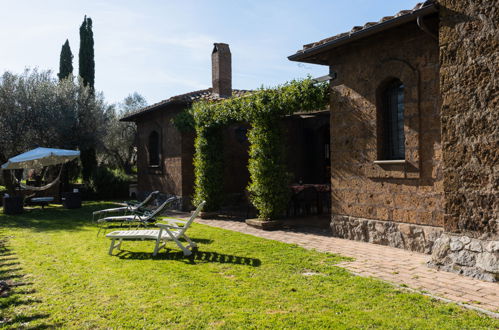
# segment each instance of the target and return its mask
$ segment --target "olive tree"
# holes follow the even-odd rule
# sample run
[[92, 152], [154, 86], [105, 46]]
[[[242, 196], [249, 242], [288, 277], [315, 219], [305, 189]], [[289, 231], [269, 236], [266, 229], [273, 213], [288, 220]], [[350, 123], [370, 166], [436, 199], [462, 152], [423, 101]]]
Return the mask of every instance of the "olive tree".
[[[40, 146], [70, 149], [79, 149], [99, 146], [105, 133], [106, 118], [106, 106], [102, 94], [94, 94], [89, 87], [84, 87], [81, 81], [76, 81], [71, 75], [60, 82], [54, 78], [51, 71], [39, 71], [35, 69], [27, 69], [21, 74], [14, 74], [6, 71], [0, 78], [0, 162], [4, 163], [9, 158], [33, 148]], [[5, 184], [9, 187], [9, 179], [4, 176]]]
[[146, 106], [147, 103], [144, 97], [135, 92], [126, 97], [122, 102], [108, 110], [108, 118], [105, 138], [104, 139], [105, 159], [103, 160], [113, 167], [122, 169], [126, 174], [131, 174], [132, 170], [136, 163], [137, 149], [136, 145], [137, 135], [137, 129], [135, 123], [131, 122], [121, 122], [120, 118]]

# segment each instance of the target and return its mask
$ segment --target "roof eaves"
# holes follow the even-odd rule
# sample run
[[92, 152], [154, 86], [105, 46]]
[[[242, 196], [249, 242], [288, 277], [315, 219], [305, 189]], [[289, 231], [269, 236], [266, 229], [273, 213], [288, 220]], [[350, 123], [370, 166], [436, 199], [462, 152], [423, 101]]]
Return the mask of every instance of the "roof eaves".
[[199, 90], [173, 96], [167, 99], [145, 107], [138, 110], [120, 119], [120, 121], [134, 121], [137, 117], [156, 110], [167, 106], [173, 104], [184, 104], [188, 105], [194, 101], [197, 96], [201, 96], [207, 93], [211, 93], [211, 89]]
[[307, 49], [301, 50], [292, 55], [288, 56], [289, 60], [294, 61], [321, 64], [327, 65], [327, 63], [314, 58], [314, 56], [324, 52], [346, 44], [372, 35], [386, 30], [409, 22], [415, 20], [419, 16], [424, 16], [438, 12], [438, 7], [434, 2], [404, 15], [394, 17], [385, 21], [375, 24], [371, 24], [369, 26], [354, 32], [349, 33], [343, 36]]
[[138, 117], [148, 113], [175, 103], [188, 103], [184, 101], [186, 100], [175, 99], [171, 100], [172, 99], [168, 99], [146, 107], [139, 110], [126, 116], [121, 118], [120, 121], [126, 122], [133, 121]]

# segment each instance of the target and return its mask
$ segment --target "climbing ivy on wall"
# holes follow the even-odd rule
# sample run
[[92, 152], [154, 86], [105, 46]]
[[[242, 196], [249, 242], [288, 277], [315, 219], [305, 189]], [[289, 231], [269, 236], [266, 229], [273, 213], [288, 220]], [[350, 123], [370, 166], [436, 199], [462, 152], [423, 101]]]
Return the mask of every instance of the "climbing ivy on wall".
[[262, 88], [254, 92], [241, 97], [228, 99], [216, 102], [204, 101], [194, 103], [191, 109], [181, 114], [174, 120], [174, 124], [182, 131], [194, 128], [196, 132], [194, 165], [195, 169], [195, 202], [206, 200], [205, 211], [214, 211], [219, 209], [223, 190], [223, 158], [222, 127], [235, 122], [248, 122], [251, 126], [248, 135], [250, 146], [248, 167], [250, 175], [250, 183], [248, 187], [251, 201], [259, 212], [259, 217], [263, 219], [275, 219], [284, 213], [289, 199], [289, 179], [286, 168], [283, 144], [283, 134], [280, 120], [283, 116], [292, 114], [296, 112], [305, 112], [324, 109], [328, 102], [328, 83], [315, 83], [311, 78], [301, 80], [294, 80], [283, 85], [268, 89]]
[[211, 211], [218, 210], [221, 204], [222, 200], [223, 175], [224, 171], [223, 164], [223, 145], [222, 130], [215, 127], [208, 127], [196, 126], [197, 135], [195, 139], [195, 153], [194, 162], [195, 184], [195, 203], [197, 204], [205, 199], [207, 203], [204, 208], [205, 211]]
[[266, 120], [252, 122], [253, 128], [249, 131], [248, 138], [250, 144], [248, 168], [250, 175], [250, 182], [248, 189], [252, 203], [259, 212], [259, 217], [263, 219], [275, 219], [284, 213], [289, 200], [289, 186], [290, 176], [287, 171], [283, 143], [283, 134], [278, 115]]

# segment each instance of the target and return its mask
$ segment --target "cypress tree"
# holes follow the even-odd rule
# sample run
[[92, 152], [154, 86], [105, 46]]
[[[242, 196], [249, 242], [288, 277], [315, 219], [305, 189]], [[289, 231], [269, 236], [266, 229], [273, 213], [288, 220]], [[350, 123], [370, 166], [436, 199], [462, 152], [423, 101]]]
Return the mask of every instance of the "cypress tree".
[[[94, 90], [95, 71], [94, 52], [94, 46], [92, 26], [92, 20], [86, 16], [80, 28], [79, 70], [79, 75], [82, 79], [84, 87], [89, 87], [92, 94]], [[80, 157], [82, 165], [82, 174], [84, 181], [88, 182], [91, 178], [97, 166], [96, 152], [94, 146], [88, 146], [81, 149], [81, 153]], [[81, 114], [84, 116], [89, 116], [92, 114]]]
[[[71, 51], [68, 38], [64, 44], [63, 44], [60, 55], [60, 60], [59, 71], [58, 76], [60, 82], [65, 79], [73, 73], [73, 55]], [[63, 186], [63, 191], [66, 191], [69, 183], [68, 167], [67, 165], [63, 170], [62, 175], [61, 181]], [[74, 167], [74, 164], [70, 164], [69, 167]]]
[[94, 50], [94, 44], [92, 26], [92, 19], [85, 16], [82, 24], [80, 27], [80, 38], [79, 61], [79, 74], [83, 80], [84, 86], [89, 86], [92, 90], [94, 89], [95, 73]]
[[70, 48], [69, 42], [70, 41], [66, 40], [62, 47], [60, 55], [60, 66], [58, 76], [60, 81], [66, 78], [71, 74], [73, 73], [73, 55]]

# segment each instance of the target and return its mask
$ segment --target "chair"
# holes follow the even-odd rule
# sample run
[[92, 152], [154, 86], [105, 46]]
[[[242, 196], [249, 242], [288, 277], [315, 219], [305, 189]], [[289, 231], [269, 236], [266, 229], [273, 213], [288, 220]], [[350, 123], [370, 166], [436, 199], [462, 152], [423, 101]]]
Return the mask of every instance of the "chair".
[[[114, 216], [102, 218], [97, 220], [97, 223], [101, 225], [99, 225], [99, 230], [96, 236], [98, 236], [101, 230], [103, 224], [116, 223], [127, 223], [131, 224], [134, 223], [138, 223], [138, 228], [141, 224], [146, 226], [157, 221], [156, 216], [160, 214], [164, 209], [167, 205], [171, 203], [177, 199], [176, 197], [170, 197], [158, 207], [152, 211], [145, 211], [141, 213], [137, 212], [134, 214], [119, 216]], [[136, 210], [140, 210], [138, 207]]]
[[[109, 255], [112, 255], [114, 248], [120, 249], [123, 240], [133, 241], [142, 240], [151, 240], [155, 241], [155, 246], [153, 252], [153, 256], [156, 256], [159, 251], [166, 246], [167, 241], [174, 241], [183, 252], [184, 256], [192, 255], [192, 249], [198, 247], [185, 233], [188, 229], [203, 207], [207, 203], [203, 200], [198, 206], [191, 216], [188, 221], [186, 221], [175, 219], [168, 219], [166, 224], [160, 223], [156, 224], [160, 229], [146, 230], [139, 230], [117, 231], [112, 232], [106, 235], [111, 241], [109, 251]], [[188, 245], [184, 246], [180, 240], [181, 237], [187, 241]], [[179, 226], [179, 224], [183, 224], [183, 226]]]
[[318, 195], [316, 189], [311, 186], [305, 188], [298, 193], [292, 198], [292, 202], [294, 210], [294, 216], [301, 216], [305, 215], [307, 216], [318, 212]]
[[107, 209], [95, 211], [92, 214], [92, 221], [95, 221], [95, 216], [98, 215], [111, 213], [124, 212], [125, 215], [130, 212], [131, 213], [135, 212], [143, 208], [156, 197], [159, 193], [159, 191], [154, 191], [145, 198], [142, 202], [138, 203], [119, 203], [119, 205], [123, 205], [120, 207]]

